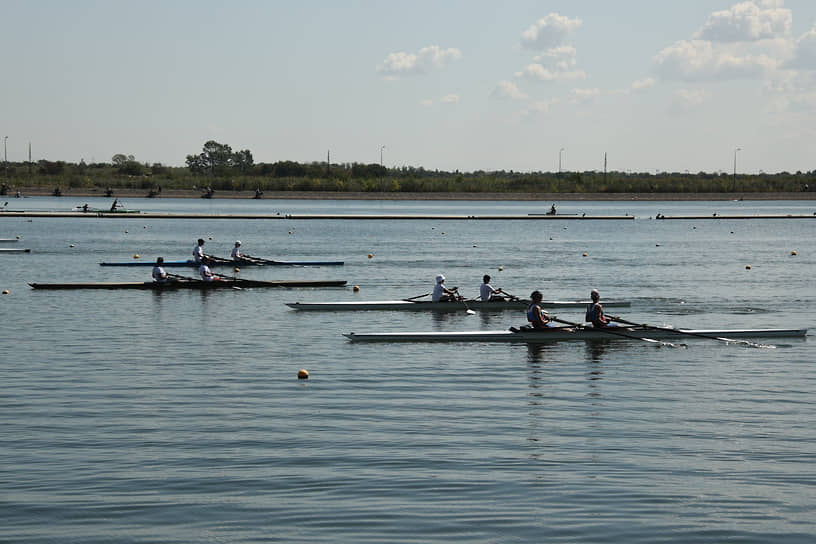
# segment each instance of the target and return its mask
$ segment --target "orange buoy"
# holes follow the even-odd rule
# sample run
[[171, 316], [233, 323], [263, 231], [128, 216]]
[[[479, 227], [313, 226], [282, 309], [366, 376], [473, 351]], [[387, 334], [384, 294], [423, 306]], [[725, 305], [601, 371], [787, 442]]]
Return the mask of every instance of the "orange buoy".
[[792, 251], [791, 254], [792, 256], [796, 256], [797, 254], [797, 252], [796, 251]]
[[353, 292], [358, 292], [360, 291], [360, 287], [358, 285], [354, 285], [353, 288]]
[[366, 256], [370, 259], [374, 258], [373, 257], [373, 253], [370, 253]]
[[309, 378], [309, 373], [306, 369], [302, 369], [298, 371], [297, 375], [298, 379], [304, 380]]

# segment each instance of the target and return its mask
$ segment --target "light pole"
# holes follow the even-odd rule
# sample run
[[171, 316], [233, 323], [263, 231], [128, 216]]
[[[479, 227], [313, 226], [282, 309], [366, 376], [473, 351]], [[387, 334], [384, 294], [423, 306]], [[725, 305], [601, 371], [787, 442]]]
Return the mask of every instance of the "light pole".
[[559, 175], [562, 171], [562, 153], [563, 153], [565, 149], [564, 148], [560, 148], [559, 153], [558, 169]]
[[736, 190], [736, 179], [737, 157], [737, 152], [741, 150], [742, 149], [738, 147], [734, 149], [734, 157], [733, 174], [734, 190]]
[[386, 147], [384, 144], [380, 149], [380, 165], [383, 166], [383, 151]]
[[8, 136], [4, 136], [4, 165], [6, 182], [8, 179], [8, 174], [7, 153], [7, 142]]

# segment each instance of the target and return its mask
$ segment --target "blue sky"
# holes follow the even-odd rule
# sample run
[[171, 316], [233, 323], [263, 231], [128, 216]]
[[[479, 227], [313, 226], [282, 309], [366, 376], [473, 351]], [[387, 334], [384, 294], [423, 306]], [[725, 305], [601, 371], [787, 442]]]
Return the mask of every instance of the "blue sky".
[[735, 149], [739, 173], [816, 170], [816, 3], [812, 0], [751, 0], [743, 2], [711, 0], [431, 1], [113, 1], [0, 0], [3, 31], [0, 35], [0, 136], [6, 136], [9, 161], [26, 161], [30, 141], [33, 160], [108, 161], [117, 153], [132, 155], [141, 162], [180, 165], [209, 139], [252, 151], [256, 162], [325, 160], [329, 151], [333, 162], [379, 162], [381, 154], [386, 166], [468, 171], [483, 170], [549, 171], [564, 170], [602, 170], [606, 152], [609, 171], [732, 171]]

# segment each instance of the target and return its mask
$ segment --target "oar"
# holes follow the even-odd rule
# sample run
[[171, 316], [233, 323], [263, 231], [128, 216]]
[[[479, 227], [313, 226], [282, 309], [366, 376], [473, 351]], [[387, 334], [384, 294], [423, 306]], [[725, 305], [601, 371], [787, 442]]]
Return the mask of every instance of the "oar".
[[425, 293], [427, 294], [420, 295], [413, 297], [401, 299], [404, 301], [413, 301], [417, 299], [425, 297], [431, 294], [432, 293]]
[[720, 341], [728, 343], [735, 343], [758, 348], [775, 348], [775, 345], [760, 344], [744, 340], [713, 336], [669, 327], [663, 327], [653, 326], [646, 324], [640, 324], [629, 321], [616, 316], [611, 316], [612, 319], [619, 322], [627, 324], [655, 330], [670, 331], [674, 333], [683, 334]]
[[455, 292], [457, 297], [459, 297], [459, 301], [461, 301], [464, 305], [466, 309], [466, 313], [469, 315], [476, 315], [476, 312], [469, 307], [465, 298], [458, 294], [458, 288], [454, 287], [452, 290]]
[[242, 258], [247, 258], [258, 264], [276, 265], [280, 265], [296, 267], [307, 267], [307, 265], [302, 265], [289, 263], [285, 263], [281, 261], [272, 260], [268, 259], [248, 256], [242, 256]]
[[168, 277], [175, 278], [180, 280], [191, 281], [201, 281], [194, 278], [193, 278], [185, 276], [172, 273], [166, 273]]
[[550, 316], [550, 320], [572, 326], [578, 328], [583, 328], [586, 330], [596, 330], [620, 337], [640, 340], [661, 346], [665, 346], [677, 348], [686, 347], [685, 345], [672, 343], [639, 336], [631, 336], [623, 332], [613, 331], [614, 328], [600, 327], [588, 328], [581, 324], [571, 322]]

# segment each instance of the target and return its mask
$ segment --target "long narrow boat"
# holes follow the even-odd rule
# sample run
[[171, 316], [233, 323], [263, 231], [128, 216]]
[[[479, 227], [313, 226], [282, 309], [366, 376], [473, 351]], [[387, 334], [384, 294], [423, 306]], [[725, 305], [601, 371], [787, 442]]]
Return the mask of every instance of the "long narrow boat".
[[14, 243], [19, 242], [19, 239], [17, 238], [0, 238], [0, 243]]
[[343, 280], [290, 280], [268, 281], [235, 278], [209, 282], [195, 279], [165, 282], [100, 282], [78, 283], [28, 283], [34, 289], [66, 290], [75, 289], [127, 289], [160, 290], [196, 289], [200, 290], [215, 289], [284, 287], [288, 288], [307, 287], [343, 287], [347, 282]]
[[0, 248], [0, 253], [30, 253], [32, 249], [26, 248]]
[[[235, 266], [239, 267], [246, 266], [340, 266], [344, 265], [344, 261], [280, 261], [264, 259], [238, 260], [226, 259], [213, 259], [210, 266]], [[132, 260], [134, 261], [116, 262], [104, 262], [98, 263], [102, 266], [154, 266], [156, 262], [148, 260]], [[192, 260], [165, 260], [163, 266], [166, 267], [197, 267], [200, 265]]]
[[[425, 311], [448, 312], [460, 311], [469, 309], [485, 311], [516, 310], [526, 309], [530, 304], [530, 300], [509, 300], [482, 302], [481, 300], [469, 300], [458, 302], [440, 302], [405, 300], [385, 300], [379, 301], [309, 302], [302, 302], [286, 303], [286, 305], [295, 310], [308, 311], [373, 311], [377, 310], [398, 311]], [[542, 307], [559, 308], [586, 307], [591, 301], [568, 301], [550, 300], [540, 302]], [[628, 307], [632, 304], [627, 301], [604, 301], [603, 307]]]
[[732, 330], [718, 329], [623, 328], [618, 328], [613, 332], [588, 328], [554, 327], [544, 331], [515, 329], [504, 330], [449, 332], [391, 332], [351, 333], [343, 334], [352, 342], [506, 342], [538, 344], [559, 341], [581, 340], [585, 341], [647, 339], [678, 340], [706, 338], [718, 339], [725, 338], [729, 339], [795, 337], [804, 337], [807, 333], [807, 329], [736, 329]]

